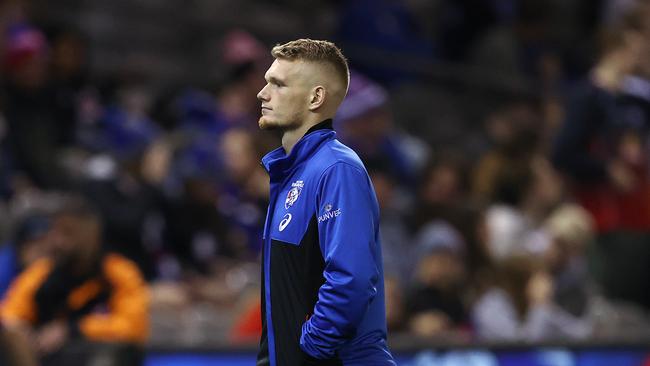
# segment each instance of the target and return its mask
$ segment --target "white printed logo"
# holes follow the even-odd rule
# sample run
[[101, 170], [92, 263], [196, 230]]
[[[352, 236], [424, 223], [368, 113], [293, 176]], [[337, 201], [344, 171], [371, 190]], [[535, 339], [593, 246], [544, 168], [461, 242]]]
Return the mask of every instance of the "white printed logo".
[[289, 209], [297, 200], [298, 199], [303, 187], [304, 187], [304, 182], [301, 180], [299, 180], [293, 183], [292, 182], [292, 187], [290, 191], [288, 192], [287, 197], [285, 201], [285, 209]]
[[326, 204], [324, 208], [325, 213], [322, 215], [318, 217], [318, 223], [320, 223], [339, 216], [341, 213], [341, 209], [339, 208], [332, 210], [332, 204]]
[[292, 215], [289, 213], [287, 213], [283, 218], [280, 223], [279, 226], [279, 231], [281, 232], [287, 227], [290, 222], [292, 218]]

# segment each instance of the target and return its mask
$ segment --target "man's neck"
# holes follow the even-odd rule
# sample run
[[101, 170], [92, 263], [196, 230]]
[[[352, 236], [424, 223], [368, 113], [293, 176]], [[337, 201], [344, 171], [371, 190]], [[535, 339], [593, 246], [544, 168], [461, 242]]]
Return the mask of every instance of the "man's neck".
[[314, 126], [323, 121], [327, 119], [327, 117], [320, 117], [311, 121], [307, 122], [298, 128], [290, 130], [284, 132], [282, 138], [282, 145], [284, 149], [286, 154], [289, 155], [293, 148], [302, 137]]
[[305, 134], [309, 129], [312, 125], [306, 125], [306, 124], [298, 128], [287, 131], [285, 131], [282, 137], [282, 145], [284, 149], [286, 154], [289, 155], [296, 144]]

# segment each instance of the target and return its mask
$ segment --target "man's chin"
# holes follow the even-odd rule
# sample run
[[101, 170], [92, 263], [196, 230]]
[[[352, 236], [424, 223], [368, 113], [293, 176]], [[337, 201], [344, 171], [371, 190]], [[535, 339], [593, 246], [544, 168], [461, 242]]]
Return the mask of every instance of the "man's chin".
[[262, 130], [271, 131], [277, 131], [286, 132], [295, 130], [301, 126], [299, 123], [293, 123], [281, 122], [269, 120], [262, 116], [258, 121], [259, 128]]
[[258, 124], [260, 129], [263, 130], [279, 130], [281, 127], [278, 123], [271, 121], [268, 120], [263, 116], [259, 118]]

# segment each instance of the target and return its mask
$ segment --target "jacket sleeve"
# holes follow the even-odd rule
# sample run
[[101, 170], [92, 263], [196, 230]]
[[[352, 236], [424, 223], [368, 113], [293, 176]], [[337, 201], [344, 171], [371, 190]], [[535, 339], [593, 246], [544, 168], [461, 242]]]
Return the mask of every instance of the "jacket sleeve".
[[325, 282], [319, 289], [317, 302], [312, 315], [303, 325], [300, 346], [308, 355], [320, 359], [333, 358], [340, 345], [353, 336], [357, 327], [364, 317], [370, 303], [376, 295], [379, 276], [377, 241], [378, 209], [375, 196], [366, 172], [342, 161], [330, 167], [323, 175], [318, 186], [316, 205], [320, 245], [325, 264], [324, 275]]
[[47, 259], [42, 259], [35, 262], [24, 271], [12, 282], [4, 299], [0, 304], [0, 320], [6, 324], [10, 324], [18, 322], [27, 323], [33, 326], [37, 321], [37, 305], [35, 299], [36, 293], [52, 270], [52, 262]]
[[109, 300], [107, 314], [90, 314], [81, 319], [79, 323], [79, 330], [86, 338], [95, 341], [144, 343], [148, 337], [149, 327], [149, 290], [140, 272], [135, 264], [125, 258], [115, 255], [109, 255], [104, 263], [106, 277], [113, 291]]

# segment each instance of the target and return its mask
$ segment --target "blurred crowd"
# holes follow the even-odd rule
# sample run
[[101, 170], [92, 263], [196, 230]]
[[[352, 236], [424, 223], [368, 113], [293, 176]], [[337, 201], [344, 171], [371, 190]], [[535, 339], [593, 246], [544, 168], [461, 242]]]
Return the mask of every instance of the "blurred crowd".
[[[342, 47], [353, 68], [349, 93], [334, 121], [339, 138], [358, 152], [368, 169], [380, 202], [389, 332], [430, 340], [537, 341], [605, 339], [650, 339], [650, 111], [650, 3], [644, 0], [578, 1], [418, 1], [319, 1], [337, 9], [337, 21], [329, 36]], [[163, 86], [142, 70], [95, 71], [88, 55], [92, 45], [81, 29], [64, 24], [40, 24], [20, 1], [1, 2], [0, 181], [0, 325], [12, 332], [14, 319], [35, 335], [27, 340], [47, 356], [74, 339], [139, 345], [227, 345], [255, 343], [261, 330], [259, 302], [261, 232], [268, 202], [268, 177], [259, 162], [262, 155], [279, 145], [279, 136], [257, 131], [260, 103], [256, 98], [272, 59], [263, 37], [241, 29], [224, 30], [219, 44], [223, 78], [200, 85]]]

